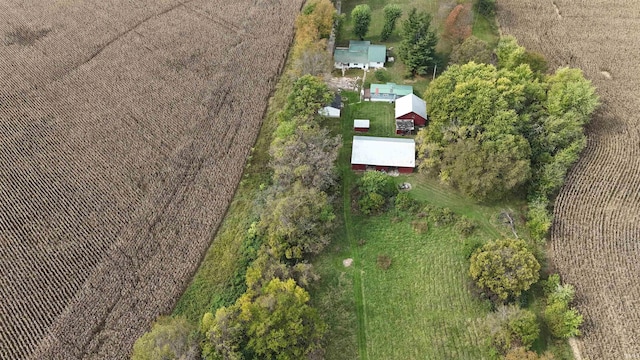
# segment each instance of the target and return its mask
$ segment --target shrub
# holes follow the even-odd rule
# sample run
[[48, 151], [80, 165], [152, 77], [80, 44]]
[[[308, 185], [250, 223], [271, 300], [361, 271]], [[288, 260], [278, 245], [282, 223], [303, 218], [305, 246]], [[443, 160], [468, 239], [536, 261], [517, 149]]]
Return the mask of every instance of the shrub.
[[387, 71], [382, 69], [377, 69], [374, 73], [374, 75], [375, 79], [379, 82], [388, 82], [390, 79], [390, 77]]
[[453, 49], [449, 59], [449, 63], [462, 65], [472, 61], [476, 63], [483, 63], [487, 64], [491, 63], [492, 57], [492, 52], [488, 44], [474, 36], [470, 36], [464, 40], [461, 44], [455, 46]]
[[434, 222], [438, 226], [444, 226], [453, 224], [456, 220], [457, 216], [451, 209], [447, 208], [439, 208], [435, 207], [429, 214], [430, 220]]
[[583, 321], [583, 317], [575, 309], [571, 309], [567, 303], [559, 301], [548, 304], [544, 311], [544, 318], [548, 328], [552, 335], [557, 338], [564, 339], [575, 336], [579, 336], [581, 333], [579, 329]]
[[527, 222], [526, 225], [530, 232], [532, 238], [539, 242], [543, 242], [546, 238], [552, 222], [551, 215], [547, 209], [547, 201], [543, 199], [536, 199], [528, 204]]
[[358, 188], [362, 194], [376, 193], [381, 195], [386, 198], [393, 196], [398, 193], [398, 191], [392, 177], [384, 173], [377, 171], [367, 171], [358, 181]]
[[412, 227], [416, 233], [421, 234], [422, 234], [428, 231], [428, 223], [425, 221], [419, 221], [417, 220], [412, 222]]
[[455, 227], [457, 231], [461, 233], [464, 237], [471, 235], [477, 228], [478, 227], [476, 223], [467, 217], [461, 216], [456, 223]]
[[468, 9], [464, 5], [460, 4], [455, 7], [446, 18], [444, 25], [444, 37], [452, 41], [457, 43], [461, 42], [470, 36], [472, 31], [471, 26], [471, 14]]
[[557, 338], [564, 339], [574, 336], [579, 336], [581, 332], [579, 329], [583, 321], [583, 317], [574, 309], [570, 307], [575, 295], [575, 289], [569, 284], [561, 285], [559, 275], [555, 274], [550, 276], [548, 280], [543, 283], [543, 287], [547, 296], [547, 305], [544, 311], [544, 320], [552, 335]]
[[154, 323], [151, 331], [146, 333], [135, 342], [132, 356], [132, 360], [172, 359], [193, 358], [197, 355], [198, 349], [198, 345], [197, 332], [186, 319], [179, 317], [174, 318], [170, 317], [162, 317]]
[[487, 17], [490, 17], [495, 15], [495, 0], [478, 0], [476, 4], [475, 5], [476, 11], [480, 14]]
[[380, 212], [383, 208], [385, 204], [385, 198], [381, 195], [377, 193], [369, 193], [362, 195], [359, 201], [359, 205], [360, 211], [364, 214], [368, 215], [373, 214]]
[[505, 354], [513, 348], [511, 347], [520, 346], [528, 350], [538, 337], [540, 333], [540, 330], [535, 313], [529, 310], [522, 309], [515, 305], [503, 306], [496, 307], [496, 312], [488, 314], [485, 322], [489, 335], [491, 345], [499, 354]]
[[419, 202], [410, 196], [410, 194], [406, 192], [401, 192], [396, 196], [395, 201], [395, 206], [398, 210], [405, 211], [414, 211], [419, 207]]

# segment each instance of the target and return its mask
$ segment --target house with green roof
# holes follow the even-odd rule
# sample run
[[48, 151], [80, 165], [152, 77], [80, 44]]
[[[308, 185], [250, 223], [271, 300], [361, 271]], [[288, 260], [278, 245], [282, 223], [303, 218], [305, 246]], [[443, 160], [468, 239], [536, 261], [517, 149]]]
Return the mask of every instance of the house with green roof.
[[368, 89], [364, 89], [364, 100], [368, 101], [395, 102], [399, 98], [413, 93], [413, 87], [409, 85], [399, 85], [394, 83], [378, 84], [374, 84], [372, 83]]
[[386, 45], [373, 45], [368, 41], [360, 41], [350, 40], [348, 48], [342, 47], [337, 47], [334, 52], [334, 68], [343, 70], [353, 68], [363, 69], [368, 70], [369, 68], [376, 69], [384, 67], [384, 64], [386, 60]]

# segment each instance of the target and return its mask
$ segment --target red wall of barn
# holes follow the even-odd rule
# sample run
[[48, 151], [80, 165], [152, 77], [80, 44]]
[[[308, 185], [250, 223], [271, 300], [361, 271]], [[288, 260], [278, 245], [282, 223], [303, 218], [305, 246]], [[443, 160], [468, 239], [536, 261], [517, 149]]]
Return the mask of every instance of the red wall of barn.
[[352, 170], [358, 170], [362, 171], [366, 170], [366, 165], [360, 164], [352, 164]]
[[414, 169], [410, 167], [399, 167], [398, 169], [399, 173], [407, 174], [408, 173], [412, 173]]
[[357, 132], [368, 132], [369, 129], [367, 128], [357, 128], [357, 127], [353, 129]]
[[414, 120], [414, 124], [418, 126], [425, 126], [426, 124], [426, 119], [419, 115], [414, 112], [409, 113], [397, 118], [398, 119], [406, 119], [404, 120], [412, 119]]

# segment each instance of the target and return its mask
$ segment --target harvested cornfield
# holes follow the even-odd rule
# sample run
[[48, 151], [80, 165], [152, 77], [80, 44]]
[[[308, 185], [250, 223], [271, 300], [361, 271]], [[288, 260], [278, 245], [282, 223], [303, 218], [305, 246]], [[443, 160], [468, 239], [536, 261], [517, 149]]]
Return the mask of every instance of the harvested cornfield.
[[7, 0], [0, 2], [0, 359], [109, 359], [128, 358], [133, 343], [159, 314], [168, 314], [195, 271], [227, 207], [242, 174], [245, 160], [256, 138], [267, 101], [283, 65], [302, 0], [157, 0], [147, 1], [109, 0]]
[[640, 359], [640, 242], [640, 98], [638, 92], [640, 81], [640, 3], [636, 1], [592, 0], [498, 0], [498, 18], [503, 32], [515, 35], [523, 46], [544, 54], [554, 66], [567, 65], [581, 68], [597, 88], [603, 104], [588, 128], [588, 144], [581, 158], [569, 175], [565, 186], [556, 200], [550, 247], [550, 257], [565, 281], [576, 285], [579, 310], [585, 315], [584, 336], [578, 343], [584, 359]]

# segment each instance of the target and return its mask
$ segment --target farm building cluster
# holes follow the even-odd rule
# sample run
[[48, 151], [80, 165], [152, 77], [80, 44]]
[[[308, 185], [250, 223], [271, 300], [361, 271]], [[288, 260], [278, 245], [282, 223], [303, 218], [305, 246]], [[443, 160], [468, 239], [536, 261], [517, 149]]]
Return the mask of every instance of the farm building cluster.
[[[354, 136], [351, 160], [352, 169], [358, 171], [373, 170], [403, 173], [412, 173], [415, 167], [416, 157], [415, 153], [416, 149], [414, 139], [408, 138], [361, 136]], [[394, 118], [396, 135], [413, 135], [417, 127], [426, 126], [428, 117], [427, 112], [426, 102], [414, 94], [412, 86], [388, 82], [384, 84], [371, 83], [367, 88], [363, 88], [360, 93], [361, 100], [372, 102], [387, 102], [395, 105], [395, 114]], [[387, 55], [387, 48], [383, 45], [375, 45], [368, 41], [361, 41], [351, 40], [348, 47], [337, 47], [334, 52], [334, 67], [344, 72], [348, 69], [362, 69], [366, 72], [370, 69], [378, 69], [383, 68], [387, 60], [392, 61]], [[320, 114], [329, 117], [340, 117], [340, 99], [322, 108]], [[371, 125], [370, 119], [353, 119], [353, 131], [360, 133], [368, 133]]]

